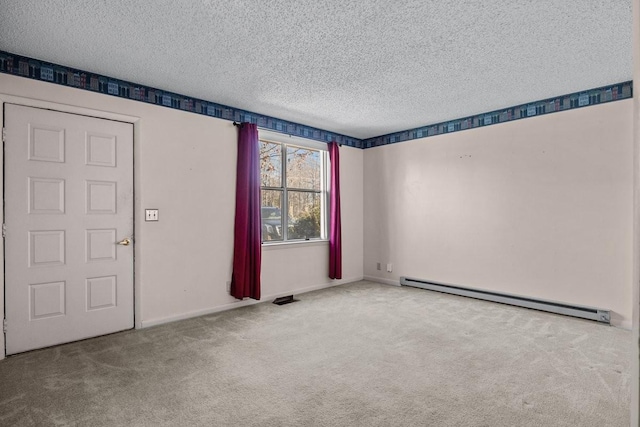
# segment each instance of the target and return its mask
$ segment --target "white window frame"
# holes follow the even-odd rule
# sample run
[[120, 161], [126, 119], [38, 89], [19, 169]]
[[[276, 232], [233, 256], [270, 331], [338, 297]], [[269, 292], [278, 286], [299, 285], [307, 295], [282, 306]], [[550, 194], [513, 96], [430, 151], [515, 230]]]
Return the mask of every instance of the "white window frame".
[[[284, 245], [317, 242], [327, 242], [329, 231], [329, 202], [330, 162], [328, 152], [328, 147], [326, 143], [274, 132], [266, 130], [259, 129], [259, 140], [262, 141], [283, 144], [282, 171], [281, 170], [282, 187], [263, 187], [261, 182], [261, 189], [282, 189], [282, 216], [283, 240], [273, 240], [261, 241], [264, 246], [278, 245]], [[320, 212], [321, 217], [320, 222], [320, 238], [298, 239], [288, 240], [288, 216], [286, 176], [286, 146], [290, 146], [315, 150], [319, 150], [321, 163], [320, 170], [320, 181], [321, 185], [320, 192], [321, 207]], [[303, 189], [292, 189], [292, 191], [306, 191]], [[308, 191], [314, 193], [318, 191]]]

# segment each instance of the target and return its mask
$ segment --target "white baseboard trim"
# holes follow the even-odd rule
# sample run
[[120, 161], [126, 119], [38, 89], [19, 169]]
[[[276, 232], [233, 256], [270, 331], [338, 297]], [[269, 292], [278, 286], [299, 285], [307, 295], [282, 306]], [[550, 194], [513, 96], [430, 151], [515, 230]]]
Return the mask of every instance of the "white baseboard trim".
[[358, 277], [342, 279], [318, 285], [267, 295], [262, 295], [260, 301], [249, 299], [229, 303], [218, 306], [165, 317], [141, 321], [136, 327], [139, 328], [146, 328], [172, 322], [206, 315], [233, 309], [252, 305], [260, 303], [268, 302], [273, 299], [283, 296], [292, 295], [297, 295], [318, 290], [363, 280], [362, 276]]
[[366, 280], [384, 284], [394, 286], [401, 286], [399, 282], [399, 280], [394, 280], [381, 278], [373, 276], [368, 276], [364, 275], [364, 280]]
[[612, 322], [612, 326], [613, 326], [626, 330], [631, 331], [632, 329], [632, 321], [630, 320], [624, 320], [619, 323], [615, 322], [617, 323]]

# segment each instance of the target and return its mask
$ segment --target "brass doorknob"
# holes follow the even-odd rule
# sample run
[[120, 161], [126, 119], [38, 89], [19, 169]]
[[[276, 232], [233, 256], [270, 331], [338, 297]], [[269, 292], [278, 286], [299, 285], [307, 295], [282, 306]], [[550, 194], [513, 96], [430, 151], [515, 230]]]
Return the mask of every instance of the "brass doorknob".
[[119, 245], [126, 246], [129, 246], [131, 242], [132, 241], [128, 238], [126, 238], [116, 243]]

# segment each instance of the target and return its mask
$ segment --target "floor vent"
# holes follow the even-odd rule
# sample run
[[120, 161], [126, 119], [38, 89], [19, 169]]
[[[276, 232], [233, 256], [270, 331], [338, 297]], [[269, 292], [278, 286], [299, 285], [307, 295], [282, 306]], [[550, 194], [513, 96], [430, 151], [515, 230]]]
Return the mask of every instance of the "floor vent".
[[403, 286], [407, 286], [468, 297], [490, 301], [560, 314], [583, 318], [593, 320], [604, 323], [610, 324], [610, 310], [584, 306], [572, 305], [550, 301], [537, 299], [515, 295], [477, 289], [468, 288], [424, 280], [401, 277], [399, 282]]
[[280, 297], [275, 299], [273, 302], [273, 304], [279, 305], [283, 305], [299, 301], [299, 300], [294, 299], [293, 295], [289, 295], [289, 296]]

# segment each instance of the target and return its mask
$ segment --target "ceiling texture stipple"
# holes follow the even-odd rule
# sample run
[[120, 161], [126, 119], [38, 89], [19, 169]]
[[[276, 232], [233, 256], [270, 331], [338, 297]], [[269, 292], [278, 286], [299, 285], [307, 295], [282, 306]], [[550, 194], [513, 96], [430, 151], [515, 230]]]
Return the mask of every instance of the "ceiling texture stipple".
[[630, 80], [632, 76], [632, 25], [631, 0], [486, 0], [482, 1], [280, 0], [244, 1], [192, 0], [0, 0], [0, 50], [61, 64], [363, 139], [561, 95]]

